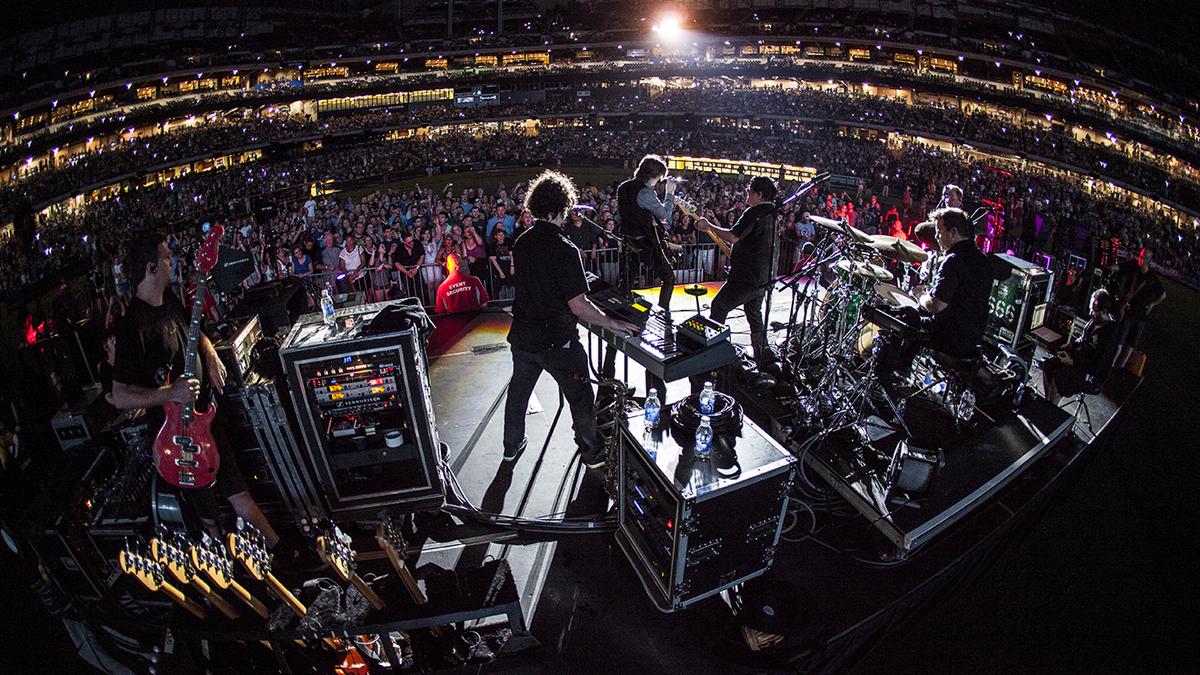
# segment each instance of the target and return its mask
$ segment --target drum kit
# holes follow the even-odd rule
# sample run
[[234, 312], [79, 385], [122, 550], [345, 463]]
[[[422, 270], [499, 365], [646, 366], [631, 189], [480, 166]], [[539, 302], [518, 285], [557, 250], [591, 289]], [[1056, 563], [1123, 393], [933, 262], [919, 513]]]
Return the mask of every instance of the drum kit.
[[914, 243], [891, 236], [870, 235], [844, 221], [810, 215], [811, 221], [817, 226], [816, 255], [786, 280], [793, 288], [791, 311], [782, 347], [789, 378], [801, 393], [806, 407], [816, 411], [815, 422], [828, 431], [853, 425], [863, 419], [871, 400], [886, 405], [899, 425], [904, 425], [899, 407], [877, 383], [874, 342], [881, 332], [898, 331], [910, 336], [921, 329], [907, 320], [919, 309], [919, 302], [912, 292], [916, 266], [929, 261], [930, 254]]

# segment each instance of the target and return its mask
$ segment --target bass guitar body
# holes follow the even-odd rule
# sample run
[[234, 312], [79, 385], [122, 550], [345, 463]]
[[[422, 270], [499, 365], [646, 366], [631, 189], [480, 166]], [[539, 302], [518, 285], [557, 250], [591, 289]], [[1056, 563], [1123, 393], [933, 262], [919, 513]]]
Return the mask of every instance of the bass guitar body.
[[220, 461], [217, 447], [213, 438], [211, 427], [216, 411], [216, 403], [210, 403], [207, 411], [192, 410], [189, 422], [183, 405], [168, 402], [164, 407], [166, 419], [155, 440], [154, 455], [158, 472], [163, 479], [175, 487], [194, 488], [204, 488], [212, 484], [217, 477]]

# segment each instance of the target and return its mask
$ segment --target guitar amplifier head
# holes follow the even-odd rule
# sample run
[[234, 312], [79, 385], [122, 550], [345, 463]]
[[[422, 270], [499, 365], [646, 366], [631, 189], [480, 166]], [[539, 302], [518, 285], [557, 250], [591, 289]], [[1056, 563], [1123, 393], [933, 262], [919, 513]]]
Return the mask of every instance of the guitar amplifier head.
[[228, 375], [228, 381], [240, 387], [245, 385], [246, 379], [252, 369], [254, 352], [262, 336], [261, 324], [258, 315], [252, 315], [233, 336], [218, 343], [215, 348], [220, 359], [225, 365]]

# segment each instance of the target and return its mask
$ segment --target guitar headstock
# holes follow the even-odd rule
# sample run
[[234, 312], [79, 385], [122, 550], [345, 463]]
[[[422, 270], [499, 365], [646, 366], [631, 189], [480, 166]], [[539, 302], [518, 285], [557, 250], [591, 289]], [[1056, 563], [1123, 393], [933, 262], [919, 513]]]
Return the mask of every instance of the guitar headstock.
[[161, 527], [158, 536], [152, 539], [150, 543], [150, 557], [159, 564], [177, 580], [181, 583], [189, 584], [196, 575], [196, 568], [192, 562], [187, 548], [178, 545], [178, 539], [170, 537], [166, 527]]
[[258, 580], [264, 580], [270, 572], [270, 555], [267, 549], [265, 538], [259, 530], [239, 517], [237, 521], [236, 532], [227, 534], [227, 542], [230, 555], [236, 560], [242, 563], [250, 574]]
[[127, 540], [124, 549], [119, 553], [118, 560], [120, 568], [123, 572], [137, 578], [148, 590], [157, 591], [161, 589], [165, 581], [163, 565], [131, 547]]
[[[187, 539], [189, 555], [193, 564], [197, 570], [207, 575], [218, 588], [227, 589], [233, 584], [233, 565], [226, 553], [224, 547], [214, 540], [207, 533], [203, 533], [199, 543]], [[180, 532], [176, 536], [183, 536]]]
[[376, 540], [380, 547], [394, 555], [399, 559], [403, 561], [407, 559], [407, 543], [400, 528], [390, 513], [382, 512], [380, 516], [380, 521], [376, 529]]
[[677, 195], [675, 195], [674, 204], [686, 215], [692, 218], [699, 218], [700, 214], [697, 205], [692, 202]]
[[220, 240], [224, 233], [224, 228], [220, 225], [213, 225], [209, 230], [203, 243], [196, 253], [195, 266], [198, 272], [202, 275], [206, 274], [217, 264]]
[[336, 525], [331, 524], [327, 527], [322, 529], [316, 538], [318, 553], [334, 570], [337, 575], [344, 581], [349, 581], [350, 577], [354, 574], [356, 554], [352, 547], [352, 542], [349, 536], [340, 530]]

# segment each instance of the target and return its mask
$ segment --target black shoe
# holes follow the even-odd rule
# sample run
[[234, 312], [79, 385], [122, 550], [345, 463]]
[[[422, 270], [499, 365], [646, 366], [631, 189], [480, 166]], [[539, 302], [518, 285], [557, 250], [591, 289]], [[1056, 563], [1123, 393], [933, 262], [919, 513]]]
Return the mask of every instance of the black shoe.
[[503, 456], [503, 461], [508, 462], [514, 462], [521, 456], [526, 449], [528, 444], [528, 439], [526, 437], [522, 439], [521, 444], [517, 448], [512, 450], [505, 448]]
[[589, 469], [598, 469], [604, 467], [607, 461], [607, 453], [601, 452], [595, 455], [585, 455], [581, 453], [581, 460], [585, 467]]

